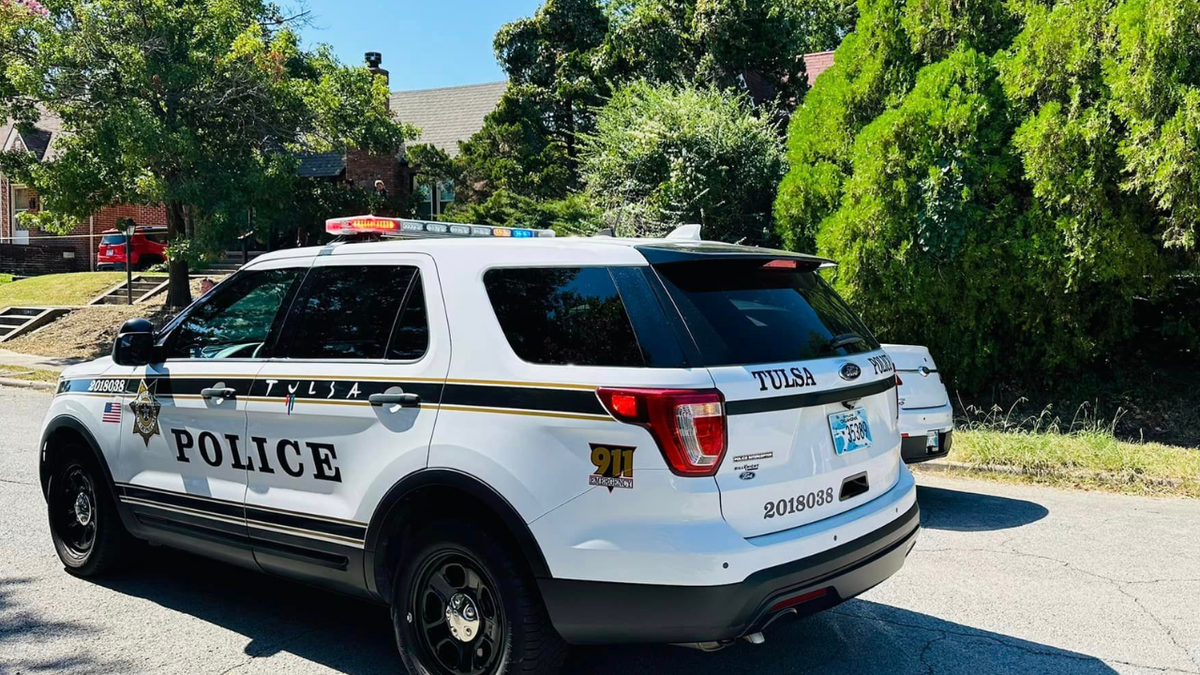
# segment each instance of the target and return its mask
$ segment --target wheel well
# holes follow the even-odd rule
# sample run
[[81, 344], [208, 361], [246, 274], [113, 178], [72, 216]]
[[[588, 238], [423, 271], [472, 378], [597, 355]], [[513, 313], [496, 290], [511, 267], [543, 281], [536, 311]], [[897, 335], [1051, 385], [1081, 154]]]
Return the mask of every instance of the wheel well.
[[53, 468], [62, 456], [62, 448], [72, 446], [80, 448], [82, 455], [98, 465], [109, 487], [113, 484], [111, 472], [93, 439], [81, 425], [72, 418], [60, 418], [53, 421], [44, 435], [39, 454], [39, 476], [43, 495], [45, 495]]
[[[368, 550], [368, 561], [373, 561], [374, 590], [383, 601], [390, 601], [394, 574], [406, 551], [406, 545], [423, 525], [434, 521], [459, 518], [481, 524], [502, 539], [518, 561], [522, 561], [534, 577], [546, 577], [550, 576], [543, 556], [527, 527], [505, 501], [502, 508], [506, 513], [500, 513], [494, 500], [502, 498], [494, 494], [481, 496], [480, 491], [466, 486], [433, 483], [419, 486], [406, 491], [392, 502], [378, 527], [373, 523], [371, 529], [375, 531], [373, 554]], [[368, 549], [372, 539], [368, 533]], [[512, 521], [518, 517], [519, 526]]]

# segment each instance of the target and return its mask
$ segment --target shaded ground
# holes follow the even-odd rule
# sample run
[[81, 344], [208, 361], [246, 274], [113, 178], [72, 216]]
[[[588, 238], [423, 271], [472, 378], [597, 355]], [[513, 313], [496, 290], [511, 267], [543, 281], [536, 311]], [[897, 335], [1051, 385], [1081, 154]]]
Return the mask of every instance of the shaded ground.
[[[573, 651], [567, 673], [673, 673], [702, 674], [865, 673], [1200, 673], [1200, 540], [1195, 535], [1200, 503], [1046, 489], [921, 476], [919, 494], [925, 528], [903, 571], [862, 597], [823, 614], [770, 629], [764, 646], [740, 644], [714, 655], [669, 646], [595, 647]], [[46, 395], [0, 388], [6, 424], [0, 426], [0, 617], [0, 672], [240, 674], [253, 673], [400, 673], [385, 609], [180, 553], [153, 548], [131, 573], [100, 583], [75, 579], [63, 572], [49, 542], [34, 460], [37, 428], [50, 399]]]

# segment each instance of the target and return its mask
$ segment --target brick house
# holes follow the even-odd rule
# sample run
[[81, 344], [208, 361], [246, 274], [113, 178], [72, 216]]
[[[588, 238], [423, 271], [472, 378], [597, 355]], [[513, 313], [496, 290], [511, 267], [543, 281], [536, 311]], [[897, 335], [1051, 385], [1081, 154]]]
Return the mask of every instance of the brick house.
[[[27, 275], [55, 272], [87, 271], [95, 268], [97, 245], [101, 232], [115, 227], [119, 219], [129, 217], [140, 225], [165, 225], [165, 211], [160, 207], [136, 206], [118, 206], [103, 209], [81, 222], [66, 236], [58, 236], [21, 226], [17, 217], [20, 213], [37, 210], [40, 205], [40, 197], [35, 191], [0, 174], [0, 271]], [[63, 134], [60, 121], [52, 115], [43, 115], [32, 131], [23, 132], [10, 123], [0, 127], [0, 151], [33, 151], [40, 161], [53, 159], [56, 154], [56, 140]]]

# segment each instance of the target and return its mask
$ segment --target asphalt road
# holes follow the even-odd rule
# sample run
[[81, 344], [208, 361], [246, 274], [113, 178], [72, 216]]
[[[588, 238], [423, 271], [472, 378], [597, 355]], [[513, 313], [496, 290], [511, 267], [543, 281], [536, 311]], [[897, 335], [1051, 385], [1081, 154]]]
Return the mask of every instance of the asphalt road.
[[[572, 652], [568, 673], [752, 673], [759, 675], [810, 672], [849, 673], [1200, 673], [1200, 503], [1049, 490], [922, 476], [919, 496], [925, 529], [905, 568], [885, 584], [827, 613], [773, 627], [760, 647], [742, 643], [715, 655], [669, 646], [586, 648]], [[183, 554], [156, 548], [127, 575], [98, 583], [66, 575], [51, 546], [36, 477], [35, 447], [39, 425], [50, 399], [47, 394], [0, 387], [0, 673], [290, 673], [400, 673], [385, 609]]]

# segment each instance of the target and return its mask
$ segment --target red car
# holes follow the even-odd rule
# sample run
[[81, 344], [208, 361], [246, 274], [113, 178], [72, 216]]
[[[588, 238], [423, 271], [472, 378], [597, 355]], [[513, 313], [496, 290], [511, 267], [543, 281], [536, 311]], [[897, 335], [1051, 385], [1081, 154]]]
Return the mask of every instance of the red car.
[[[132, 242], [132, 269], [143, 270], [155, 264], [167, 261], [167, 229], [163, 227], [136, 227]], [[114, 228], [103, 232], [98, 251], [97, 271], [124, 270], [126, 263], [126, 235]]]

